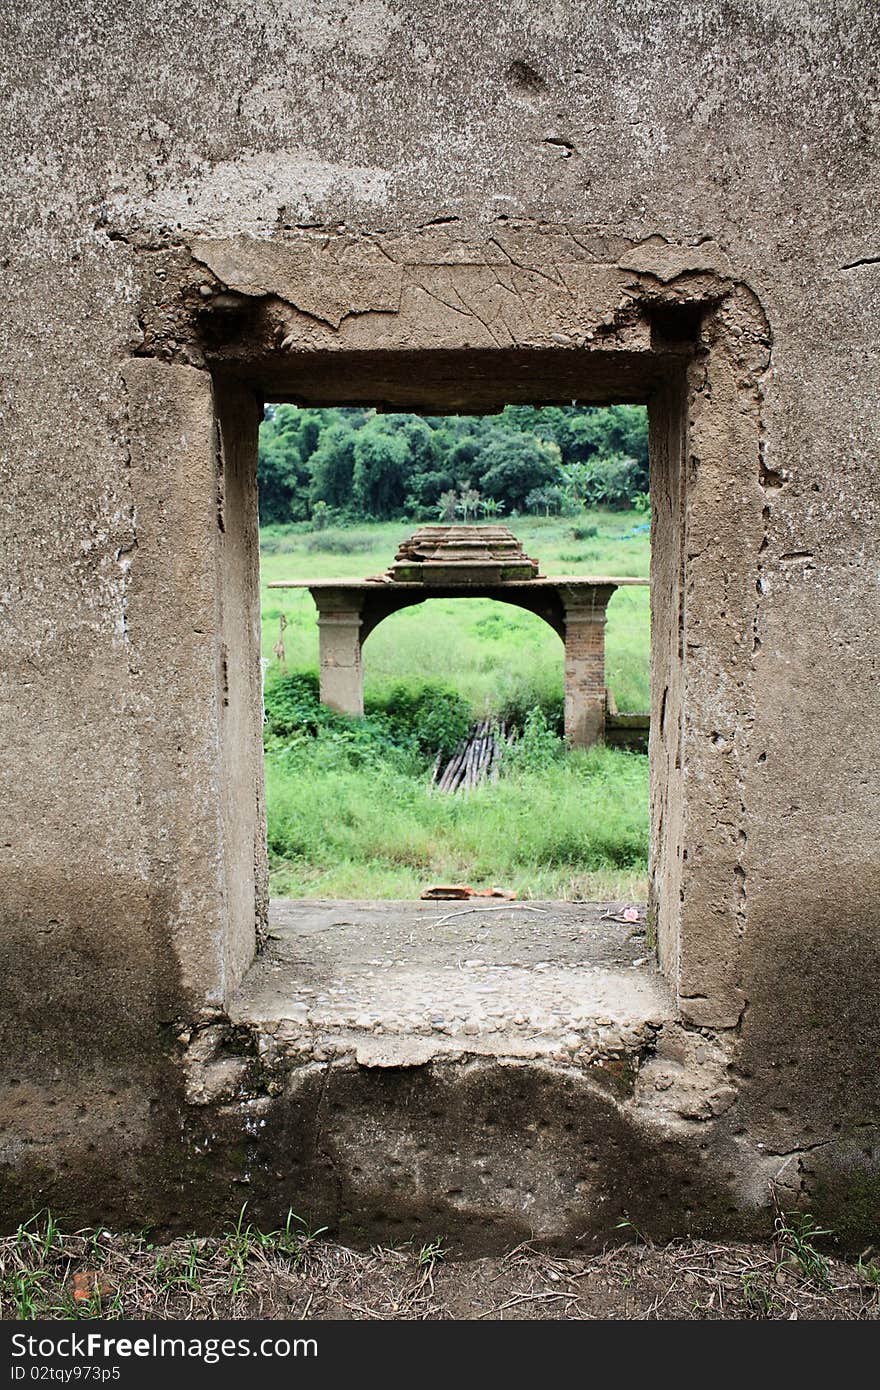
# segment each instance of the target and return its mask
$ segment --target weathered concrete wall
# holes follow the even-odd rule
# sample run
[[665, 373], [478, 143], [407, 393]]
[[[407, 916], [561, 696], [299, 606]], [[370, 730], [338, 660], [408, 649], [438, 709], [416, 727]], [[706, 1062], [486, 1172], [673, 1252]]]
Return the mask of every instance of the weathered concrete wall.
[[650, 768], [651, 861], [650, 916], [656, 937], [659, 960], [668, 979], [678, 980], [680, 973], [679, 925], [683, 860], [682, 814], [683, 810], [684, 651], [685, 491], [681, 459], [687, 455], [687, 394], [682, 380], [676, 377], [655, 398], [649, 420], [652, 507], [651, 550], [652, 609], [651, 616], [651, 675], [652, 713], [649, 738]]
[[217, 561], [219, 600], [220, 672], [220, 730], [225, 913], [223, 973], [225, 999], [238, 984], [253, 959], [257, 938], [265, 935], [268, 916], [268, 870], [266, 852], [262, 733], [262, 675], [260, 659], [259, 530], [256, 490], [253, 485], [253, 464], [260, 418], [252, 393], [226, 381], [216, 386], [218, 441]]
[[[213, 5], [154, 0], [140, 6], [12, 2], [3, 9], [3, 123], [9, 193], [3, 204], [2, 742], [6, 756], [0, 865], [3, 966], [4, 1153], [10, 1221], [50, 1200], [71, 1214], [190, 1221], [222, 1201], [179, 1123], [181, 1021], [226, 1003], [247, 961], [263, 897], [261, 847], [246, 859], [241, 836], [259, 831], [259, 771], [252, 740], [255, 665], [230, 649], [223, 628], [243, 622], [255, 573], [245, 537], [252, 500], [242, 490], [220, 531], [221, 494], [235, 494], [236, 449], [220, 447], [217, 393], [206, 368], [227, 363], [251, 398], [274, 390], [268, 344], [280, 353], [280, 390], [331, 401], [349, 388], [342, 349], [405, 354], [416, 339], [441, 351], [580, 348], [643, 352], [691, 334], [684, 502], [679, 517], [682, 663], [669, 696], [681, 745], [679, 840], [660, 877], [681, 892], [682, 950], [667, 940], [666, 960], [693, 1024], [722, 1028], [734, 1050], [738, 1101], [724, 1121], [790, 1162], [812, 1200], [857, 1232], [877, 1213], [878, 975], [877, 476], [878, 256], [874, 5], [855, 0], [828, 7], [809, 0], [578, 5], [345, 3]], [[464, 378], [453, 354], [433, 397], [475, 406], [493, 399], [491, 363]], [[598, 361], [587, 376], [557, 363], [548, 377], [582, 395], [628, 394], [625, 363], [604, 378]], [[699, 301], [702, 327], [629, 313], [650, 296]], [[362, 367], [363, 392], [381, 401], [388, 358]], [[418, 405], [422, 378], [414, 360], [395, 399]], [[634, 399], [670, 381], [634, 368]], [[230, 739], [251, 727], [250, 752], [230, 763]], [[539, 379], [523, 355], [518, 382], [524, 400]], [[608, 308], [628, 274], [632, 298]], [[252, 368], [240, 345], [252, 330]]]

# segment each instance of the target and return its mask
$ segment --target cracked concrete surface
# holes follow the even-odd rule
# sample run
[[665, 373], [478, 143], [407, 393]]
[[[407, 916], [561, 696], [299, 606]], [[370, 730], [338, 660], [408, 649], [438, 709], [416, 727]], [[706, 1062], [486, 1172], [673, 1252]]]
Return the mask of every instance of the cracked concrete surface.
[[359, 1064], [394, 1067], [421, 1064], [435, 1057], [469, 1054], [551, 1059], [588, 1065], [597, 1058], [635, 1054], [646, 1047], [661, 1024], [675, 1015], [673, 999], [645, 944], [645, 929], [602, 920], [609, 905], [536, 903], [466, 908], [459, 904], [376, 902], [275, 902], [271, 906], [269, 948], [249, 974], [229, 1010], [232, 1021], [253, 1025], [289, 1052], [320, 1060], [354, 1051]]
[[[269, 948], [248, 974], [226, 1017], [208, 1013], [197, 1027], [181, 1034], [190, 1103], [212, 1116], [206, 1153], [223, 1152], [216, 1133], [232, 1126], [250, 1135], [246, 1173], [256, 1199], [267, 1171], [286, 1181], [291, 1168], [310, 1215], [350, 1234], [398, 1231], [431, 1220], [464, 1246], [490, 1247], [514, 1233], [552, 1242], [593, 1244], [615, 1214], [661, 1234], [682, 1198], [698, 1227], [711, 1209], [714, 1224], [734, 1193], [741, 1220], [758, 1220], [779, 1157], [762, 1154], [730, 1119], [736, 1100], [730, 1036], [680, 1025], [669, 989], [646, 952], [644, 926], [613, 920], [607, 904], [295, 903], [273, 902]], [[728, 1165], [727, 1198], [718, 1185], [720, 1164]]]

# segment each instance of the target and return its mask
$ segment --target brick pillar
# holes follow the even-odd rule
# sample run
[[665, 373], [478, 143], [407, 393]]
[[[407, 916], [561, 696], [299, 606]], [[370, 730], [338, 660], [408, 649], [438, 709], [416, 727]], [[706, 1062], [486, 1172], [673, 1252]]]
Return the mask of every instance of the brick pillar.
[[319, 609], [320, 699], [327, 707], [347, 715], [362, 716], [364, 712], [361, 649], [361, 628], [362, 618], [360, 606], [353, 605], [351, 595], [336, 594], [334, 590], [313, 590], [313, 596]]
[[598, 585], [588, 589], [560, 590], [564, 608], [565, 635], [565, 736], [571, 747], [587, 747], [603, 739], [605, 718], [605, 679], [604, 638], [607, 604], [616, 586]]

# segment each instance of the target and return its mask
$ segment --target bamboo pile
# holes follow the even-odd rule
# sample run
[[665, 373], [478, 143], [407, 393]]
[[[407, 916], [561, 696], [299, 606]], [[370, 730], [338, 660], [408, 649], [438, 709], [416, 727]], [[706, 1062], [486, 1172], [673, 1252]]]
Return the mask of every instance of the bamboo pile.
[[503, 749], [509, 742], [508, 730], [505, 721], [485, 720], [474, 726], [466, 738], [461, 741], [444, 768], [440, 757], [436, 760], [432, 776], [432, 782], [440, 792], [453, 792], [457, 790], [466, 790], [485, 780], [497, 781]]

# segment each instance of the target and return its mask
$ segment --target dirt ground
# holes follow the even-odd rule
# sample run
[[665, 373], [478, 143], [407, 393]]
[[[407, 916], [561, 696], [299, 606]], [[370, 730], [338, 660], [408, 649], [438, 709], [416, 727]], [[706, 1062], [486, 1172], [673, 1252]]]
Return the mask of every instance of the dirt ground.
[[352, 1250], [290, 1226], [282, 1232], [260, 1233], [243, 1221], [224, 1237], [182, 1239], [156, 1245], [148, 1238], [94, 1231], [63, 1235], [51, 1221], [34, 1221], [0, 1242], [0, 1315], [3, 1319], [132, 1318], [142, 1319], [209, 1318], [438, 1320], [845, 1319], [877, 1319], [880, 1314], [880, 1266], [872, 1249], [851, 1264], [821, 1252], [825, 1237], [807, 1221], [779, 1220], [775, 1241], [765, 1244], [725, 1244], [691, 1240], [658, 1247], [638, 1241], [589, 1257], [559, 1257], [524, 1244], [498, 1257], [459, 1261], [438, 1242], [418, 1248]]

